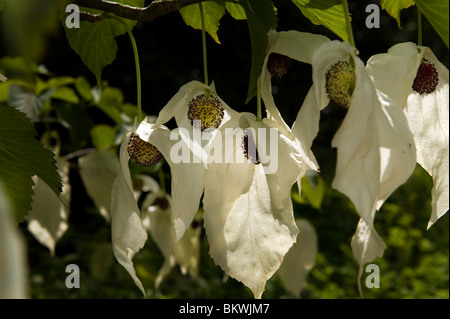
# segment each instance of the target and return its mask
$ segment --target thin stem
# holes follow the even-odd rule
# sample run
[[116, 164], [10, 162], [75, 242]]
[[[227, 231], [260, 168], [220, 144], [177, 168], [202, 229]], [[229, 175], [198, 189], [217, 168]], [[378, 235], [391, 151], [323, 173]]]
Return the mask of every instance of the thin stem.
[[160, 186], [161, 189], [165, 192], [166, 192], [165, 179], [165, 177], [163, 169], [163, 165], [161, 165], [158, 171]]
[[349, 12], [347, 0], [342, 0], [342, 1], [346, 23], [348, 37], [348, 41], [350, 45], [354, 48], [356, 47], [355, 44], [351, 23], [350, 13]]
[[418, 38], [417, 42], [418, 46], [422, 46], [422, 16], [421, 11], [417, 6], [417, 16], [418, 34]]
[[262, 77], [258, 76], [257, 83], [257, 90], [256, 94], [257, 100], [257, 121], [261, 122], [262, 120], [262, 114], [261, 97], [261, 78]]
[[135, 63], [136, 72], [137, 92], [137, 100], [138, 118], [139, 124], [142, 120], [142, 116], [141, 95], [141, 78], [140, 67], [138, 51], [135, 39], [129, 27], [128, 26], [122, 19], [115, 16], [111, 14], [108, 14], [108, 16], [117, 20], [122, 23], [128, 34], [132, 45]]
[[203, 55], [203, 59], [204, 79], [204, 84], [208, 86], [209, 84], [208, 78], [207, 59], [207, 49], [206, 44], [205, 19], [204, 14], [203, 5], [200, 1], [199, 5], [201, 18], [202, 32], [202, 41]]

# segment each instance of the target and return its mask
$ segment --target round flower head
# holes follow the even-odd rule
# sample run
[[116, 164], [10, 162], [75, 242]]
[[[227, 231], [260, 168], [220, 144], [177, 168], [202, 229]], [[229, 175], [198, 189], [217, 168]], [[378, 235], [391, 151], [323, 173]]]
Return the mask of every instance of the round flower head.
[[434, 92], [439, 82], [439, 76], [437, 71], [433, 63], [428, 60], [423, 58], [421, 63], [417, 71], [417, 73], [412, 86], [413, 90], [420, 94], [430, 94]]
[[355, 76], [354, 67], [346, 61], [340, 61], [330, 67], [327, 72], [325, 77], [326, 81], [325, 87], [328, 98], [338, 105], [344, 108], [348, 108], [350, 104], [351, 99], [355, 85]]
[[[157, 126], [165, 123], [174, 117], [178, 127], [179, 134], [185, 142], [192, 153], [195, 162], [198, 160], [202, 162], [206, 170], [207, 162], [207, 155], [204, 150], [210, 143], [219, 127], [228, 121], [237, 112], [232, 109], [220, 98], [215, 89], [214, 82], [209, 86], [197, 81], [191, 81], [180, 88], [179, 90], [163, 108], [160, 112], [155, 124]], [[200, 132], [208, 133], [196, 139]]]
[[138, 134], [132, 133], [129, 140], [128, 145], [128, 153], [130, 157], [130, 160], [142, 166], [150, 166], [154, 165], [158, 163], [162, 157], [161, 152], [153, 145], [149, 143], [144, 141], [140, 138]]
[[189, 101], [187, 115], [190, 122], [192, 126], [202, 131], [206, 131], [218, 128], [222, 122], [224, 117], [224, 109], [220, 100], [214, 95], [201, 94]]
[[267, 64], [267, 68], [272, 76], [279, 78], [280, 78], [286, 75], [288, 71], [288, 69], [290, 65], [291, 60], [292, 59], [287, 56], [281, 54], [275, 53], [271, 53], [268, 60]]

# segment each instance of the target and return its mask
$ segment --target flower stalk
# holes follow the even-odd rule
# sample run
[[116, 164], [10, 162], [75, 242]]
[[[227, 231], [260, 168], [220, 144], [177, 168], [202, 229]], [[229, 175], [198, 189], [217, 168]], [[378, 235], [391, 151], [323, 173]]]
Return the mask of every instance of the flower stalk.
[[137, 93], [137, 99], [138, 119], [138, 123], [142, 122], [142, 115], [141, 88], [141, 80], [140, 67], [138, 51], [135, 39], [130, 29], [126, 23], [120, 18], [111, 14], [108, 14], [108, 16], [117, 20], [121, 23], [127, 32], [129, 36], [132, 45], [136, 71]]
[[202, 42], [203, 56], [203, 60], [204, 80], [204, 84], [208, 86], [208, 76], [207, 61], [207, 57], [206, 38], [205, 17], [203, 8], [203, 4], [200, 2], [199, 4], [201, 20], [202, 30]]
[[348, 37], [348, 41], [350, 45], [354, 48], [356, 47], [355, 44], [352, 28], [351, 23], [350, 13], [349, 12], [347, 0], [342, 0], [342, 1], [346, 23]]
[[418, 46], [422, 46], [422, 16], [421, 11], [417, 6], [417, 26], [418, 38], [417, 42]]

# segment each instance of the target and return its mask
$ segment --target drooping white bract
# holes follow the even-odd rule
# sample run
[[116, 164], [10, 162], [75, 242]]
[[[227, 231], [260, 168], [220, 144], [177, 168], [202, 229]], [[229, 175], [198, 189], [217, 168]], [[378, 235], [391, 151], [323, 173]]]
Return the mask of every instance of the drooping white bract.
[[3, 75], [0, 73], [0, 81], [5, 82], [7, 81], [7, 78]]
[[[174, 233], [177, 229], [176, 226], [181, 224], [183, 228], [182, 234], [189, 225], [198, 209], [201, 196], [203, 192], [205, 170], [202, 163], [174, 163], [171, 158], [171, 152], [175, 145], [185, 142], [181, 140], [170, 139], [176, 129], [172, 132], [163, 125], [157, 126], [144, 119], [134, 133], [128, 133], [121, 144], [120, 157], [121, 169], [113, 186], [112, 195], [111, 215], [113, 248], [116, 258], [128, 271], [139, 288], [145, 293], [142, 285], [136, 274], [131, 260], [134, 254], [142, 248], [147, 238], [147, 233], [143, 226], [139, 210], [134, 195], [128, 164], [130, 158], [128, 150], [132, 144], [135, 152], [142, 156], [152, 157], [148, 150], [135, 148], [143, 147], [143, 143], [150, 145], [165, 158], [171, 169], [172, 183], [172, 210], [176, 204], [179, 214], [179, 224], [175, 224]], [[136, 143], [141, 144], [136, 147]]]
[[268, 69], [269, 59], [272, 54], [279, 54], [304, 63], [312, 63], [312, 58], [317, 49], [325, 43], [330, 41], [326, 36], [319, 35], [291, 30], [289, 31], [277, 32], [273, 30], [268, 32], [268, 46], [261, 74], [261, 96], [267, 111], [267, 118], [272, 119], [281, 124], [282, 133], [286, 136], [292, 139], [296, 138], [304, 162], [303, 169], [311, 168], [318, 171], [318, 165], [314, 156], [310, 149], [312, 142], [318, 131], [318, 127], [311, 126], [318, 122], [319, 113], [313, 112], [297, 117], [297, 125], [293, 125], [292, 132], [285, 123], [276, 107], [272, 93], [271, 74]]
[[25, 241], [16, 224], [10, 204], [9, 199], [3, 189], [2, 183], [0, 181], [0, 299], [24, 299], [29, 297], [28, 268], [26, 248]]
[[[230, 276], [240, 281], [250, 288], [256, 298], [261, 298], [266, 282], [280, 266], [284, 256], [296, 240], [298, 229], [295, 223], [291, 198], [291, 188], [301, 171], [301, 159], [296, 142], [288, 138], [280, 132], [281, 125], [269, 119], [258, 122], [252, 113], [239, 113], [233, 117], [220, 128], [211, 145], [211, 149], [224, 155], [222, 163], [209, 162], [205, 182], [205, 190], [203, 203], [204, 211], [204, 225], [210, 247], [210, 254], [216, 263]], [[272, 144], [269, 150], [267, 135], [270, 131]], [[278, 169], [268, 168], [276, 162]]]
[[155, 283], [155, 288], [158, 288], [164, 278], [177, 263], [180, 267], [182, 274], [190, 273], [195, 278], [198, 274], [199, 269], [200, 245], [200, 239], [201, 227], [191, 227], [187, 228], [182, 238], [174, 244], [172, 235], [171, 198], [164, 190], [159, 189], [148, 194], [144, 200], [142, 206], [141, 215], [144, 226], [160, 250], [164, 258], [164, 262], [159, 271]]
[[449, 210], [449, 81], [449, 71], [435, 56], [430, 49], [409, 42], [395, 45], [389, 49], [387, 53], [373, 56], [367, 63], [367, 70], [372, 78], [381, 100], [394, 100], [399, 108], [405, 115], [410, 129], [414, 137], [414, 141], [417, 152], [417, 162], [433, 177], [432, 202], [432, 213], [428, 224], [428, 228]]
[[305, 219], [296, 219], [296, 224], [300, 231], [297, 238], [297, 241], [285, 256], [281, 265], [276, 274], [281, 277], [285, 289], [292, 293], [299, 298], [302, 291], [307, 286], [307, 276], [315, 264], [318, 249], [317, 236], [316, 232], [312, 224]]
[[127, 150], [130, 138], [130, 136], [134, 133], [130, 132], [126, 134], [120, 148], [120, 152], [119, 156], [120, 162], [120, 167], [118, 175], [113, 184], [111, 194], [111, 216], [112, 238], [112, 245], [114, 254], [117, 260], [128, 272], [140, 290], [145, 296], [145, 290], [135, 271], [132, 260], [133, 256], [143, 247], [147, 239], [147, 233], [143, 227], [140, 215], [140, 211], [135, 200], [131, 177], [128, 165], [130, 157]]
[[328, 105], [330, 98], [337, 104], [347, 108], [347, 114], [332, 141], [332, 146], [337, 148], [337, 160], [336, 171], [332, 186], [347, 196], [354, 204], [361, 218], [352, 241], [353, 254], [360, 265], [360, 277], [363, 264], [383, 255], [385, 245], [373, 227], [373, 222], [376, 212], [389, 195], [411, 175], [415, 166], [415, 150], [412, 136], [402, 112], [389, 101], [380, 102], [373, 84], [365, 69], [364, 64], [355, 53], [355, 49], [345, 42], [329, 41], [324, 43], [314, 51], [311, 61], [313, 69], [313, 84], [299, 112], [292, 130], [297, 139], [306, 143], [314, 138], [318, 130], [321, 109]]
[[[180, 137], [183, 142], [175, 145], [172, 155], [180, 150], [183, 152], [183, 147], [187, 146], [190, 151], [186, 159], [182, 159], [175, 162], [171, 159], [171, 155], [162, 153], [171, 166], [172, 176], [172, 213], [175, 242], [179, 240], [189, 226], [198, 210], [200, 198], [203, 192], [205, 172], [208, 160], [208, 155], [205, 151], [216, 133], [216, 129], [228, 121], [236, 112], [229, 107], [217, 94], [213, 83], [209, 86], [197, 81], [192, 81], [184, 85], [180, 89], [164, 107], [160, 112], [154, 127], [164, 124], [174, 117], [178, 127], [172, 134], [172, 138]], [[198, 163], [203, 163], [203, 168]]]
[[[41, 140], [44, 145], [55, 153], [56, 165], [62, 181], [62, 190], [59, 196], [55, 194], [53, 190], [43, 181], [37, 176], [32, 177], [34, 183], [33, 190], [34, 194], [32, 198], [32, 207], [26, 219], [28, 223], [28, 229], [39, 242], [50, 250], [51, 255], [54, 255], [56, 243], [65, 233], [69, 227], [68, 222], [71, 197], [71, 186], [69, 180], [69, 162], [59, 156], [60, 142], [56, 132], [48, 132], [43, 135]], [[56, 145], [50, 145], [50, 139], [58, 140]]]
[[112, 186], [117, 176], [117, 172], [120, 166], [120, 163], [116, 153], [109, 150], [101, 150], [79, 157], [78, 161], [79, 171], [82, 180], [88, 194], [91, 198], [102, 216], [108, 221], [110, 221], [111, 209], [111, 192]]

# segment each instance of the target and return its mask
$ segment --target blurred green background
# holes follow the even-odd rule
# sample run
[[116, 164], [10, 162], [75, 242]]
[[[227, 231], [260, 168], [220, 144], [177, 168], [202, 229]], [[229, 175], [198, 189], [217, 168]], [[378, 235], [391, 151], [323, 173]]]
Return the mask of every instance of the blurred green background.
[[[374, 261], [380, 268], [380, 288], [364, 289], [365, 298], [449, 298], [449, 218], [447, 214], [427, 231], [426, 226], [431, 213], [431, 178], [418, 164], [415, 171], [406, 183], [395, 191], [377, 214], [374, 225], [387, 246], [384, 257]], [[73, 159], [70, 174], [72, 189], [72, 200], [68, 231], [57, 244], [54, 258], [28, 231], [25, 224], [20, 225], [28, 244], [31, 298], [143, 298], [141, 293], [123, 267], [118, 264], [112, 253], [110, 225], [99, 214], [84, 188], [77, 170], [76, 159]], [[320, 177], [311, 177], [310, 186], [319, 185], [314, 196], [298, 198], [296, 187], [293, 188], [295, 216], [308, 219], [313, 225], [318, 233], [319, 254], [315, 266], [309, 275], [307, 288], [302, 294], [302, 298], [359, 298], [356, 282], [358, 267], [352, 255], [350, 243], [359, 219], [351, 201], [330, 187], [334, 174], [336, 152], [331, 147], [331, 140], [345, 114], [343, 110], [331, 105], [322, 112], [319, 134], [314, 142], [313, 151], [321, 167]], [[182, 85], [192, 80], [203, 80], [201, 32], [185, 25], [179, 13], [175, 12], [149, 23], [138, 23], [133, 31], [139, 49], [142, 75], [143, 111], [155, 116]], [[178, 268], [174, 268], [157, 291], [153, 287], [159, 269], [163, 262], [162, 255], [150, 237], [143, 249], [134, 258], [135, 267], [149, 298], [253, 298], [252, 293], [245, 286], [231, 278], [225, 278], [220, 268], [214, 264], [208, 253], [209, 247], [203, 230], [201, 237], [200, 273], [197, 279], [182, 275]], [[228, 14], [222, 18], [218, 35], [222, 44], [215, 43], [211, 38], [207, 38], [209, 78], [214, 81], [219, 95], [233, 108], [239, 111], [257, 112], [255, 100], [245, 105], [250, 68], [251, 54], [250, 40], [246, 22], [233, 20]], [[363, 62], [374, 54], [385, 52], [395, 43], [417, 40], [416, 7], [402, 10], [402, 29], [398, 28], [395, 20], [382, 10], [380, 30], [365, 28], [365, 6], [376, 1], [349, 1], [356, 44]], [[95, 87], [95, 78], [68, 44], [60, 22], [42, 44], [44, 49], [37, 63], [46, 67], [53, 76], [84, 77]], [[311, 66], [292, 61], [287, 77], [273, 80], [276, 103], [287, 123], [292, 124], [311, 83]], [[128, 36], [118, 36], [117, 40], [119, 49], [115, 61], [104, 69], [102, 77], [106, 85], [120, 89], [126, 102], [136, 104], [136, 87], [134, 61]], [[76, 108], [77, 117], [72, 124], [77, 130], [77, 137], [54, 122], [50, 126], [59, 131], [62, 141], [61, 156], [79, 149], [93, 147], [89, 132], [95, 124], [113, 125], [112, 120], [99, 111], [88, 110], [81, 102]], [[291, 1], [273, 1], [278, 9], [278, 31], [292, 29], [323, 34], [335, 40], [336, 36], [323, 27], [312, 25]], [[423, 44], [430, 47], [439, 59], [448, 67], [449, 62], [448, 49], [424, 18]], [[267, 283], [263, 298], [294, 298], [284, 289], [279, 277], [273, 277]], [[81, 271], [80, 289], [67, 289], [65, 267], [71, 263], [77, 264]], [[4, 44], [7, 37], [3, 31], [0, 46], [0, 57], [15, 56], [18, 52]], [[47, 129], [43, 123], [36, 123], [38, 131], [41, 135]]]

